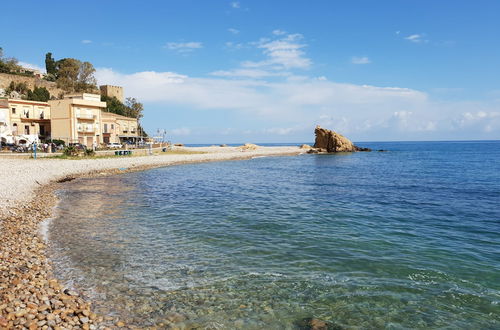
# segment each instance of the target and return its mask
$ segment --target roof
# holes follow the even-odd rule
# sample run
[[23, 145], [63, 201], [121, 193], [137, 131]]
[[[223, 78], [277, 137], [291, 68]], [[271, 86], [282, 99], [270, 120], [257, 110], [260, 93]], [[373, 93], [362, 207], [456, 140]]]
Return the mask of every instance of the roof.
[[10, 103], [19, 104], [27, 104], [32, 105], [47, 106], [48, 108], [49, 104], [50, 103], [38, 101], [25, 100], [17, 99], [9, 99], [7, 100], [10, 105]]
[[134, 118], [125, 116], [117, 114], [110, 112], [103, 111], [102, 114], [102, 116], [113, 117], [117, 119], [130, 120], [136, 121], [138, 119]]

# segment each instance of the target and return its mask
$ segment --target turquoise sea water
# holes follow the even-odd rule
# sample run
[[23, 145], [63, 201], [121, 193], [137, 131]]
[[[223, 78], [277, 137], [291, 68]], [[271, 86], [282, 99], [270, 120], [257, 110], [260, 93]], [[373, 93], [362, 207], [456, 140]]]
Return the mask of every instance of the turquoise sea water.
[[61, 202], [49, 227], [49, 238], [56, 275], [96, 299], [98, 311], [120, 317], [139, 325], [159, 324], [175, 311], [188, 317], [180, 325], [213, 329], [302, 329], [306, 318], [325, 320], [331, 329], [403, 328], [500, 329], [500, 142], [480, 142], [366, 143], [360, 145], [390, 151], [383, 152], [262, 158], [245, 161], [221, 162], [176, 166], [101, 178], [79, 179], [65, 185], [59, 194]]

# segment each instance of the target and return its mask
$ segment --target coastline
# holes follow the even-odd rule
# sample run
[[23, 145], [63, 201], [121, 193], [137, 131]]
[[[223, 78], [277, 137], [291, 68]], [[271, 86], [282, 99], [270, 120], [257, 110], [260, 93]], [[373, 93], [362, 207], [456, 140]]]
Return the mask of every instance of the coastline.
[[75, 160], [53, 159], [22, 159], [0, 158], [0, 166], [14, 173], [0, 178], [0, 185], [3, 187], [0, 196], [0, 329], [17, 327], [30, 329], [47, 328], [74, 327], [86, 329], [99, 329], [109, 327], [126, 327], [125, 323], [117, 319], [97, 315], [92, 312], [91, 303], [78, 294], [62, 286], [52, 274], [50, 262], [46, 255], [46, 244], [39, 230], [41, 223], [52, 216], [57, 199], [54, 193], [61, 183], [81, 177], [103, 176], [167, 166], [202, 162], [240, 160], [251, 159], [257, 157], [298, 155], [305, 152], [298, 147], [259, 147], [253, 151], [235, 147], [200, 147], [180, 149], [203, 153], [181, 154], [166, 154], [150, 156]]

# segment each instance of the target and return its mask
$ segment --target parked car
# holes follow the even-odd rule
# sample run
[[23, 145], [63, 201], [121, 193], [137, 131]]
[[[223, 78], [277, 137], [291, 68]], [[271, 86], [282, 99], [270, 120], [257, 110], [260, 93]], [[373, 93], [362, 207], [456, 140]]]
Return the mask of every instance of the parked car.
[[86, 150], [87, 148], [87, 146], [79, 143], [69, 143], [68, 146], [71, 146], [76, 148], [77, 149], [82, 150]]
[[109, 148], [121, 148], [123, 147], [122, 144], [118, 143], [108, 143], [107, 146]]

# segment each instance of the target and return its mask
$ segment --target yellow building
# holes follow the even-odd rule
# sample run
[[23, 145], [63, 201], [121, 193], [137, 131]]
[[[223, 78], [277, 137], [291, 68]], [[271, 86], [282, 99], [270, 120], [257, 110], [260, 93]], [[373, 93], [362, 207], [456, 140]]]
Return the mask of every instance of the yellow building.
[[15, 142], [26, 143], [39, 142], [40, 140], [49, 139], [51, 136], [51, 124], [50, 120], [51, 116], [51, 111], [49, 103], [45, 102], [14, 99], [1, 99], [0, 103], [4, 107], [8, 108], [8, 120], [11, 134], [19, 141]]
[[129, 143], [131, 144], [137, 142], [138, 134], [138, 122], [136, 118], [132, 118], [108, 112], [103, 111], [101, 115], [102, 115], [102, 124], [103, 142], [107, 144], [108, 143]]
[[53, 100], [49, 101], [51, 109], [52, 139], [61, 139], [67, 143], [80, 143], [90, 148], [95, 145], [96, 146], [103, 143], [101, 124], [101, 113], [106, 107], [106, 103], [100, 100], [100, 95], [84, 93], [82, 94], [75, 94], [67, 95], [61, 100]]

